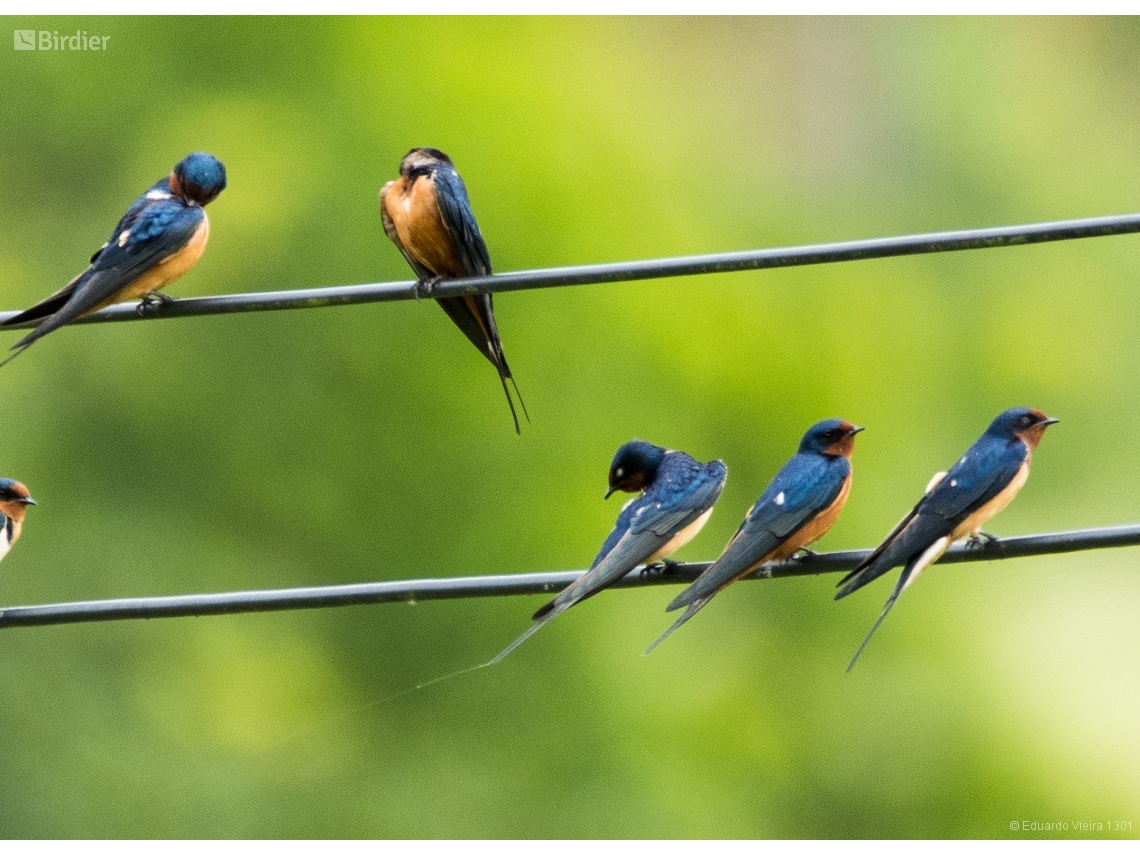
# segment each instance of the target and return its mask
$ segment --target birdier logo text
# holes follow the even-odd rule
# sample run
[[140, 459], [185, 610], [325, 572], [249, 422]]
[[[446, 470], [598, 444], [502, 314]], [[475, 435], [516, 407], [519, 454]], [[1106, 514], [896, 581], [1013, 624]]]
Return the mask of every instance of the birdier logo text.
[[61, 34], [57, 31], [26, 29], [15, 29], [14, 34], [14, 50], [66, 51], [107, 51], [110, 35], [92, 35], [84, 30], [76, 30], [74, 34]]

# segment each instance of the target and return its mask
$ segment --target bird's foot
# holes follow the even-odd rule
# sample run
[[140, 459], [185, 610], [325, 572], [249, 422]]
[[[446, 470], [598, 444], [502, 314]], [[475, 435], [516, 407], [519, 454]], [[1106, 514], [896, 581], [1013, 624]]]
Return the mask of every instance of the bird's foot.
[[667, 559], [662, 560], [646, 566], [639, 572], [639, 578], [645, 578], [655, 576], [663, 576], [675, 573], [680, 566], [680, 563]]
[[818, 553], [806, 547], [801, 547], [792, 555], [792, 560], [801, 560], [818, 557]]
[[156, 313], [161, 308], [169, 305], [175, 302], [173, 298], [159, 291], [151, 291], [142, 296], [136, 310], [140, 316], [144, 316], [150, 313]]
[[423, 278], [417, 280], [414, 286], [414, 294], [417, 301], [423, 298], [430, 298], [435, 286], [441, 281], [442, 277], [436, 276], [425, 279]]
[[983, 531], [978, 532], [970, 534], [967, 540], [966, 547], [969, 549], [983, 549], [991, 545], [999, 543], [999, 538]]

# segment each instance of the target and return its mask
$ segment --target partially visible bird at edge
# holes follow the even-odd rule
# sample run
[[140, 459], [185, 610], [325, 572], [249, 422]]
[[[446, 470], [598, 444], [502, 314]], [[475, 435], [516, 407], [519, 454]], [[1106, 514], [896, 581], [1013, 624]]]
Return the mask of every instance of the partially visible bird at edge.
[[20, 537], [27, 507], [36, 504], [25, 485], [13, 479], [0, 478], [0, 560], [4, 557]]

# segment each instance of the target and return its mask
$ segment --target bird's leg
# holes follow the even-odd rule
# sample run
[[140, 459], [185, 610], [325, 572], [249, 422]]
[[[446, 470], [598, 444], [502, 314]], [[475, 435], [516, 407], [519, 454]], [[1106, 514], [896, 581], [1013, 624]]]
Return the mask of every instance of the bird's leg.
[[661, 561], [646, 566], [640, 571], [639, 578], [645, 578], [651, 576], [661, 576], [675, 573], [680, 566], [680, 563], [664, 557]]
[[175, 302], [174, 298], [159, 291], [150, 291], [142, 296], [136, 310], [140, 316], [145, 316], [147, 312], [155, 312], [160, 307], [166, 306]]
[[818, 553], [805, 546], [798, 549], [792, 556], [792, 560], [802, 560], [810, 558], [814, 558], [818, 556]]
[[414, 286], [414, 294], [417, 301], [423, 298], [429, 298], [436, 285], [441, 281], [442, 277], [436, 276], [428, 278], [418, 278]]
[[999, 543], [999, 538], [983, 531], [979, 530], [978, 532], [969, 534], [966, 546], [970, 549], [982, 549], [990, 545]]

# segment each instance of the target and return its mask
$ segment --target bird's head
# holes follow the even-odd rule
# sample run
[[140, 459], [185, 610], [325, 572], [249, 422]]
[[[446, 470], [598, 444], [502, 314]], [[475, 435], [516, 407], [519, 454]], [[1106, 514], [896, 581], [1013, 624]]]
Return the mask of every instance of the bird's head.
[[606, 498], [619, 490], [632, 493], [642, 490], [654, 477], [660, 464], [666, 453], [665, 449], [644, 441], [632, 440], [622, 445], [616, 453], [611, 465], [608, 478], [609, 487]]
[[843, 419], [828, 419], [812, 425], [803, 436], [799, 448], [799, 453], [811, 453], [850, 458], [853, 452], [855, 435], [864, 429]]
[[195, 152], [188, 155], [176, 164], [169, 179], [170, 190], [173, 194], [189, 202], [204, 206], [215, 199], [225, 188], [227, 183], [225, 167], [218, 159], [208, 153]]
[[1006, 410], [993, 420], [986, 432], [989, 435], [1007, 440], [1020, 439], [1031, 449], [1035, 448], [1040, 441], [1046, 428], [1052, 424], [1057, 423], [1059, 419], [1049, 417], [1041, 411], [1033, 408], [1019, 407]]
[[438, 149], [421, 147], [413, 149], [407, 153], [401, 162], [400, 175], [404, 178], [413, 178], [417, 176], [429, 174], [442, 163], [451, 164], [450, 157]]
[[25, 485], [13, 479], [0, 478], [0, 511], [17, 522], [21, 522], [24, 518], [27, 506], [36, 504]]

